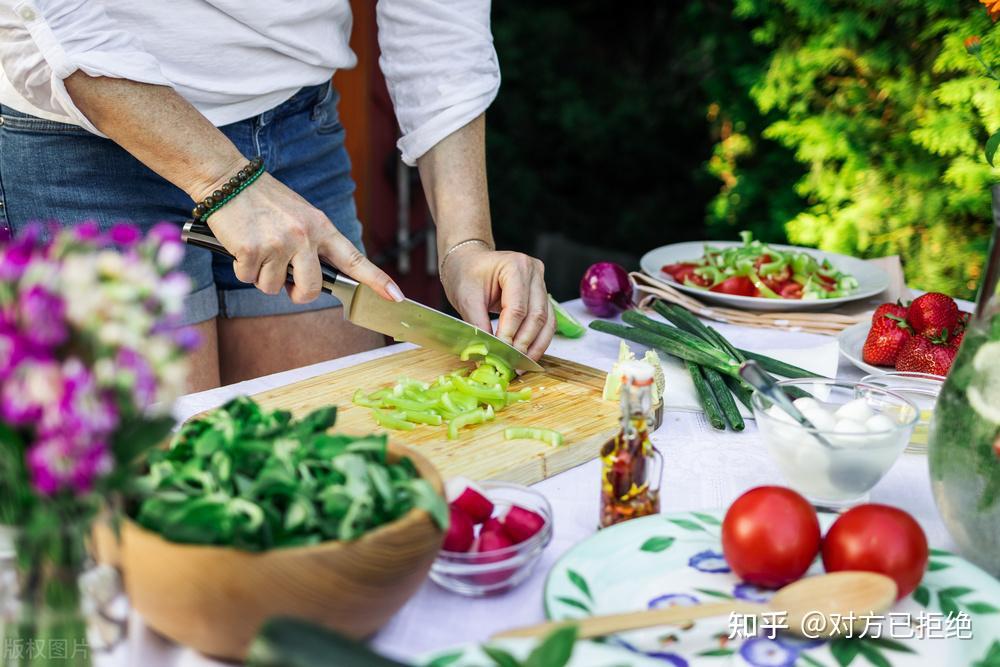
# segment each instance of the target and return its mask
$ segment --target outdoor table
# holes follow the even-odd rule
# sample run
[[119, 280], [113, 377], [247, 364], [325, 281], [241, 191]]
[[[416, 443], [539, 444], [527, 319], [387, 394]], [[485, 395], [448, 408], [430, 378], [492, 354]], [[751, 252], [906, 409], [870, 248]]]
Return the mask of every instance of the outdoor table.
[[[554, 535], [531, 577], [515, 589], [498, 596], [474, 599], [448, 592], [429, 580], [373, 639], [371, 645], [381, 653], [404, 661], [455, 645], [484, 641], [499, 630], [544, 620], [542, 594], [548, 571], [567, 550], [594, 534], [598, 520], [599, 462], [594, 460], [538, 483], [534, 488], [544, 494], [553, 507]], [[743, 433], [712, 430], [700, 413], [667, 411], [662, 425], [651, 438], [664, 457], [661, 504], [663, 513], [724, 508], [746, 490], [762, 484], [786, 484], [772, 462], [752, 419]], [[900, 506], [920, 522], [932, 547], [953, 550], [955, 546], [942, 523], [932, 497], [926, 455], [905, 453], [871, 493], [871, 501]], [[254, 394], [412, 348], [410, 344], [399, 344], [183, 397], [177, 402], [176, 413], [179, 420], [219, 405], [239, 394]], [[189, 667], [225, 665], [178, 646], [145, 627], [138, 615], [132, 614], [128, 645], [97, 659], [97, 666]], [[617, 353], [618, 340], [592, 331], [580, 339], [555, 338], [547, 353], [609, 371]], [[765, 336], [772, 345], [779, 336], [782, 345], [805, 348], [831, 339], [810, 334], [712, 324], [738, 347], [754, 350]], [[865, 374], [841, 358], [837, 377], [858, 380]], [[568, 310], [586, 324], [592, 319], [577, 299], [566, 304]]]

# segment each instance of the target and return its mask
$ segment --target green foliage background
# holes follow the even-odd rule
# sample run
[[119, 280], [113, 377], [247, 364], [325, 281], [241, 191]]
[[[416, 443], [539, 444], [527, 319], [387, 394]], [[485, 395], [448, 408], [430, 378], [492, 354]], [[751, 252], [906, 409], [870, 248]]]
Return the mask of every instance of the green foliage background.
[[532, 235], [550, 230], [599, 246], [638, 254], [663, 243], [699, 237], [734, 238], [740, 229], [751, 229], [759, 236], [861, 256], [902, 255], [910, 285], [971, 298], [983, 267], [990, 226], [990, 187], [999, 177], [981, 155], [988, 134], [1000, 128], [1000, 92], [963, 48], [964, 38], [981, 34], [984, 54], [1000, 54], [1000, 43], [983, 8], [973, 0], [697, 0], [681, 3], [644, 2], [616, 3], [587, 0], [569, 4], [540, 1], [494, 4], [494, 31], [504, 76], [502, 94], [489, 113], [489, 156], [495, 216], [501, 242], [530, 249]]

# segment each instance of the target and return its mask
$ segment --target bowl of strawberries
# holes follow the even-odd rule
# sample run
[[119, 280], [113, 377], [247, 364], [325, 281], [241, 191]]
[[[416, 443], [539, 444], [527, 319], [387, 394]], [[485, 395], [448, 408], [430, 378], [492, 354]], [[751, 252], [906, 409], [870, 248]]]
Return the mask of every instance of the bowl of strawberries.
[[871, 373], [883, 372], [887, 369], [911, 373], [923, 373], [942, 377], [947, 376], [965, 334], [965, 329], [971, 314], [961, 310], [953, 298], [938, 292], [927, 292], [906, 305], [899, 303], [884, 303], [875, 310], [870, 323], [858, 324], [843, 331], [840, 336], [840, 351], [857, 366]]
[[495, 481], [476, 482], [457, 476], [446, 483], [446, 495], [449, 503], [450, 523], [442, 548], [431, 569], [430, 578], [445, 589], [467, 596], [477, 597], [500, 593], [512, 588], [527, 578], [552, 537], [552, 509], [545, 497], [530, 488], [517, 484]]

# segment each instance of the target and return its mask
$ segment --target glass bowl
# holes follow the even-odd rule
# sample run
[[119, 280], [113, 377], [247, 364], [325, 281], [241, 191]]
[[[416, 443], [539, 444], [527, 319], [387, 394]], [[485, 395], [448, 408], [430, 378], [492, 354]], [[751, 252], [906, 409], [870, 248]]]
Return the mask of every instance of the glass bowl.
[[912, 401], [888, 390], [863, 383], [823, 379], [795, 379], [777, 382], [779, 387], [793, 387], [806, 392], [831, 411], [856, 400], [873, 416], [880, 415], [888, 419], [884, 427], [874, 431], [848, 432], [829, 426], [824, 429], [808, 429], [796, 422], [759, 392], [755, 392], [751, 401], [756, 422], [772, 458], [791, 487], [803, 494], [817, 507], [835, 511], [867, 500], [868, 493], [892, 466], [905, 448], [920, 413]]
[[543, 495], [523, 485], [496, 481], [486, 481], [478, 484], [500, 512], [514, 504], [537, 513], [544, 518], [544, 525], [536, 534], [523, 542], [501, 549], [484, 553], [455, 552], [442, 550], [433, 564], [430, 573], [430, 578], [445, 589], [470, 597], [479, 597], [504, 592], [518, 585], [531, 574], [541, 554], [551, 540], [553, 519], [551, 506]]
[[919, 420], [915, 426], [905, 451], [909, 453], [926, 454], [927, 450], [931, 418], [945, 378], [937, 375], [922, 373], [893, 371], [884, 373], [869, 375], [861, 379], [861, 383], [886, 389], [912, 401], [920, 412]]

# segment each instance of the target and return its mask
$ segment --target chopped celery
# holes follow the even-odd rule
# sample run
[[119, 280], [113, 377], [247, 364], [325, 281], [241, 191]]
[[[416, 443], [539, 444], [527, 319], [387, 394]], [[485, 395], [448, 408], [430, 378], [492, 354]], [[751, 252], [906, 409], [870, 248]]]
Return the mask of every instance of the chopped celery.
[[505, 429], [504, 434], [505, 440], [524, 439], [529, 439], [541, 441], [553, 446], [560, 446], [563, 442], [563, 435], [557, 431], [551, 429], [543, 428], [512, 427]]

